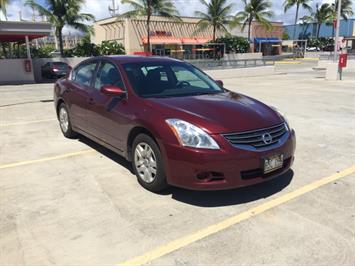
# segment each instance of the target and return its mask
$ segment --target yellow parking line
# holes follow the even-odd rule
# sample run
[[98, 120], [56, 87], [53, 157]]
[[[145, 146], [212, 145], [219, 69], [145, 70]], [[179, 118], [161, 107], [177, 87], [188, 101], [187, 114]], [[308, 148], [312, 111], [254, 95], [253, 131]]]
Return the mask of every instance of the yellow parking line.
[[0, 127], [6, 127], [22, 125], [26, 125], [35, 123], [39, 123], [52, 121], [56, 121], [58, 119], [51, 118], [53, 119], [47, 119], [37, 120], [27, 121], [11, 123], [3, 123], [5, 124], [0, 123]]
[[277, 198], [273, 199], [227, 219], [216, 224], [207, 227], [189, 235], [185, 236], [149, 251], [142, 255], [124, 262], [118, 265], [124, 266], [143, 265], [170, 253], [187, 246], [195, 242], [219, 232], [250, 218], [290, 201], [316, 189], [349, 175], [355, 173], [355, 164], [353, 166], [345, 170], [330, 176], [326, 177], [302, 187]]
[[62, 159], [71, 157], [83, 155], [91, 153], [92, 153], [96, 150], [84, 150], [82, 151], [70, 153], [65, 154], [56, 156], [48, 157], [40, 159], [23, 161], [19, 162], [1, 165], [0, 164], [0, 169], [4, 169], [11, 168], [28, 165], [40, 163], [50, 161]]
[[294, 61], [277, 61], [279, 62], [275, 62], [275, 64], [288, 64], [292, 65], [301, 64], [301, 62], [296, 61], [292, 62]]
[[303, 58], [300, 60], [309, 61], [319, 61], [319, 58]]

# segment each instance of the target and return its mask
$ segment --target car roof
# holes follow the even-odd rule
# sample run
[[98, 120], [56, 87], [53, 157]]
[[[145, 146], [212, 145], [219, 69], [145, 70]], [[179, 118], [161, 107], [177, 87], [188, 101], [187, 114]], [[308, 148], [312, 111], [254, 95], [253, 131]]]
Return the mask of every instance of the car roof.
[[182, 62], [182, 61], [175, 59], [165, 57], [153, 56], [141, 56], [129, 55], [125, 55], [123, 56], [104, 56], [92, 58], [91, 59], [101, 60], [106, 59], [112, 61], [116, 61], [114, 62], [121, 64], [132, 63], [136, 63], [155, 62], [161, 62], [159, 63], [166, 62], [164, 63], [173, 62]]

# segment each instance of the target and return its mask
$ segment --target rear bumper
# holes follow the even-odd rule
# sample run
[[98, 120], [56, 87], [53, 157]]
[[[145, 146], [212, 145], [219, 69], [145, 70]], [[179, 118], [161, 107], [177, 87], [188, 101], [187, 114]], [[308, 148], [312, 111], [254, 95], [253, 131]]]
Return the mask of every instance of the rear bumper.
[[[281, 146], [262, 151], [251, 151], [239, 149], [229, 144], [222, 136], [218, 135], [214, 136], [220, 145], [222, 150], [199, 150], [168, 144], [163, 144], [164, 149], [163, 154], [168, 182], [170, 184], [179, 187], [196, 190], [221, 190], [237, 188], [261, 183], [281, 175], [289, 170], [293, 163], [296, 144], [295, 132], [291, 130], [287, 139]], [[284, 154], [284, 164], [282, 168], [266, 175], [263, 174], [262, 167], [263, 158], [271, 156], [277, 154]]]

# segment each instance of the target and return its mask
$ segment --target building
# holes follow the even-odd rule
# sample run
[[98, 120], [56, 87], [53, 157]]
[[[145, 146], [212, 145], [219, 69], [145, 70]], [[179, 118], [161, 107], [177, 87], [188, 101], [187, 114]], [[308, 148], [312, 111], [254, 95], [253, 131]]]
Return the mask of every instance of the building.
[[[151, 17], [150, 32], [151, 51], [156, 55], [188, 59], [205, 58], [209, 56], [212, 48], [206, 44], [212, 40], [213, 33], [211, 28], [201, 32], [196, 32], [197, 24], [200, 18], [185, 17], [181, 17], [182, 21], [180, 22], [173, 21], [163, 17], [157, 16]], [[139, 53], [145, 51], [147, 47], [147, 39], [146, 22], [145, 18], [130, 18], [120, 19], [115, 17], [101, 20], [94, 23], [94, 35], [91, 40], [96, 44], [100, 44], [104, 41], [118, 41], [124, 45], [127, 54]], [[251, 43], [254, 43], [252, 50], [254, 52], [261, 52], [265, 55], [281, 54], [281, 46], [283, 31], [283, 23], [272, 23], [273, 29], [269, 31], [256, 22], [253, 21], [251, 31]], [[246, 28], [243, 32], [239, 26], [230, 30], [231, 36], [249, 37]], [[217, 32], [217, 37], [223, 36], [223, 32]]]
[[[76, 47], [78, 43], [80, 43], [82, 40], [84, 38], [80, 35], [63, 35], [63, 48], [66, 49], [71, 49]], [[56, 50], [59, 50], [59, 45], [56, 39], [53, 35], [46, 37], [38, 39], [33, 44], [40, 47], [44, 46], [49, 45], [56, 47]]]
[[[317, 32], [318, 24], [314, 23], [303, 23], [305, 24], [289, 25], [284, 26], [284, 30], [289, 34], [290, 39], [297, 40], [301, 40], [309, 38], [317, 38]], [[340, 27], [340, 36], [345, 37], [355, 37], [355, 19], [350, 19], [348, 20], [341, 20]], [[335, 33], [334, 28], [332, 24], [323, 23], [320, 28], [319, 37], [328, 38], [334, 37]], [[296, 34], [294, 37], [294, 30], [296, 26]]]
[[[287, 32], [291, 39], [306, 40], [304, 39], [315, 38], [317, 37], [318, 24], [314, 23], [304, 23], [306, 24], [288, 25], [284, 27], [286, 33]], [[341, 20], [340, 27], [340, 36], [343, 44], [339, 45], [347, 48], [348, 52], [355, 53], [355, 19], [350, 19], [348, 20]], [[320, 28], [319, 35], [320, 38], [334, 38], [335, 34], [335, 29], [332, 24], [323, 23]], [[295, 26], [296, 28], [296, 35], [293, 37]]]
[[253, 22], [251, 30], [251, 38], [253, 42], [253, 46], [254, 52], [261, 52], [264, 56], [273, 55], [280, 55], [282, 52], [282, 41], [284, 30], [282, 22], [271, 22], [272, 29], [268, 30], [264, 26], [257, 22]]
[[[212, 29], [210, 29], [196, 33], [196, 25], [200, 19], [197, 18], [181, 17], [182, 21], [180, 22], [173, 21], [163, 17], [157, 16], [151, 17], [150, 32], [150, 38], [151, 50], [155, 55], [188, 58], [197, 58], [207, 51], [203, 46], [207, 43], [212, 40]], [[101, 20], [94, 23], [94, 33], [92, 41], [96, 44], [101, 44], [102, 41], [118, 41], [124, 45], [127, 54], [133, 54], [142, 52], [146, 50], [148, 44], [145, 18], [132, 18], [118, 19], [116, 17]], [[217, 37], [222, 35], [217, 33]]]
[[0, 45], [5, 51], [5, 46], [2, 44], [11, 43], [15, 43], [18, 49], [20, 45], [26, 44], [26, 58], [21, 59], [13, 58], [13, 54], [10, 50], [10, 58], [0, 58], [0, 84], [5, 83], [12, 83], [33, 82], [34, 78], [32, 61], [30, 51], [30, 41], [48, 36], [52, 33], [52, 25], [45, 22], [34, 22], [12, 21], [0, 21]]

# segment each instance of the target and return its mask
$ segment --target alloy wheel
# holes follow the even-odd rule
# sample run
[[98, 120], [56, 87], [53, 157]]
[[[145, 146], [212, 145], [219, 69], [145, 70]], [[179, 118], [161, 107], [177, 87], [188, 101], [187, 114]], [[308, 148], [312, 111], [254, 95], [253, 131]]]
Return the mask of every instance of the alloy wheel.
[[147, 143], [143, 142], [137, 145], [134, 152], [134, 161], [137, 172], [139, 176], [143, 181], [147, 183], [151, 183], [155, 180], [157, 173], [157, 164], [156, 157], [153, 150], [152, 149]]
[[61, 108], [60, 109], [59, 114], [59, 118], [60, 126], [63, 132], [66, 133], [68, 131], [69, 127], [69, 118], [67, 110], [63, 107]]

